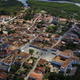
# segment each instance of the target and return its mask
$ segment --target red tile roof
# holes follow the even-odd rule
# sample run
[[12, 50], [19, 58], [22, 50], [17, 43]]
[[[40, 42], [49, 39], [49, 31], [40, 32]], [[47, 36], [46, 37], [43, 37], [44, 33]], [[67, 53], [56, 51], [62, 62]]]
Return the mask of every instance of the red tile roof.
[[6, 79], [8, 77], [6, 73], [1, 73], [0, 71], [0, 79]]
[[39, 73], [32, 72], [30, 75], [30, 77], [35, 78], [37, 80], [42, 80], [42, 77], [43, 75]]

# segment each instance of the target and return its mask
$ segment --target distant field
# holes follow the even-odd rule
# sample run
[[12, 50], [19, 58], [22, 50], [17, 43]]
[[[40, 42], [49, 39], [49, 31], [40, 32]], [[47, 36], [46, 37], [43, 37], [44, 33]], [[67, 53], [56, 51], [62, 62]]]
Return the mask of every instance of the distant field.
[[80, 0], [66, 0], [69, 1], [76, 2], [80, 2]]
[[32, 7], [33, 10], [39, 10], [37, 11], [41, 10], [45, 10], [49, 13], [55, 16], [63, 17], [70, 18], [75, 17], [73, 18], [80, 19], [80, 7], [77, 6], [72, 4], [65, 3], [63, 4], [51, 2], [45, 2], [33, 0], [28, 0], [28, 4]]
[[[67, 1], [76, 2], [80, 2], [80, 0], [55, 0], [56, 1]], [[53, 1], [54, 1], [54, 0], [50, 0]]]
[[18, 0], [10, 0], [4, 1], [6, 0], [0, 0], [0, 14], [6, 14], [10, 15], [11, 14], [15, 14], [21, 9], [22, 5], [22, 3], [17, 1]]

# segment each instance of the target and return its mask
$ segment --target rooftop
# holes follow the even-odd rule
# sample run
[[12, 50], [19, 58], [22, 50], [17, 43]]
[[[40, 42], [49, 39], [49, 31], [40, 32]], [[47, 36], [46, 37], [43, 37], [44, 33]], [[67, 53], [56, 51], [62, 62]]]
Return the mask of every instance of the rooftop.
[[30, 74], [30, 78], [33, 78], [37, 80], [42, 80], [42, 76], [44, 76], [40, 73], [33, 72]]
[[2, 72], [0, 72], [0, 79], [7, 79], [8, 75], [6, 73]]

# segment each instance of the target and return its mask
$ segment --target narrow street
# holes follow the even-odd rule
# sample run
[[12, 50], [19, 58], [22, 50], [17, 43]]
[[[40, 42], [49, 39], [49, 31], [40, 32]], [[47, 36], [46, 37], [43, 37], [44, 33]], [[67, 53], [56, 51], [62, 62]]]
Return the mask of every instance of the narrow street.
[[31, 55], [26, 58], [27, 59], [24, 58], [22, 63], [21, 64], [20, 68], [22, 68], [25, 61], [27, 61], [31, 56]]
[[58, 43], [53, 44], [51, 48], [53, 48], [58, 45], [61, 41], [63, 37], [61, 35], [60, 37], [57, 42]]
[[36, 68], [38, 63], [41, 58], [42, 57], [39, 57], [36, 62], [34, 66], [27, 76], [23, 79], [25, 80], [29, 80], [28, 79], [30, 75], [35, 69]]

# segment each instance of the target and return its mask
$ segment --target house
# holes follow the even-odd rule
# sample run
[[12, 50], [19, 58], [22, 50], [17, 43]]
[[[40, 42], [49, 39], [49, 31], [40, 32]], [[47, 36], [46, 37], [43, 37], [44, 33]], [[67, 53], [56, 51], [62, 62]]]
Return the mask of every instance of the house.
[[64, 22], [68, 21], [67, 20], [66, 18], [59, 18], [59, 21]]
[[6, 21], [8, 21], [12, 18], [9, 16], [1, 15], [0, 18], [0, 23], [2, 23], [2, 24]]
[[68, 59], [60, 56], [56, 56], [53, 60], [53, 61], [50, 62], [53, 66], [58, 68], [62, 73], [63, 71], [63, 73], [67, 71], [67, 70], [69, 66], [71, 70], [72, 67], [70, 63], [72, 60], [73, 59]]
[[69, 50], [63, 50], [65, 51], [60, 51], [58, 52], [59, 56], [60, 56], [67, 58], [75, 56], [73, 55], [73, 51]]
[[30, 75], [29, 79], [27, 80], [42, 80], [43, 75], [40, 73], [32, 72]]
[[78, 61], [79, 61], [77, 57], [73, 56], [73, 52], [70, 50], [67, 50], [63, 51], [59, 51], [57, 56], [56, 56], [52, 59], [53, 60], [49, 62], [54, 66], [52, 67], [57, 67], [58, 68], [60, 72], [66, 73], [69, 68], [70, 71], [73, 67], [72, 64], [76, 64], [77, 62]]
[[35, 72], [43, 73], [44, 75], [45, 71], [45, 68], [43, 67], [37, 67], [35, 70]]
[[0, 80], [7, 80], [8, 76], [6, 73], [2, 72], [0, 72]]
[[12, 45], [11, 45], [7, 48], [12, 51], [17, 49], [17, 47]]

